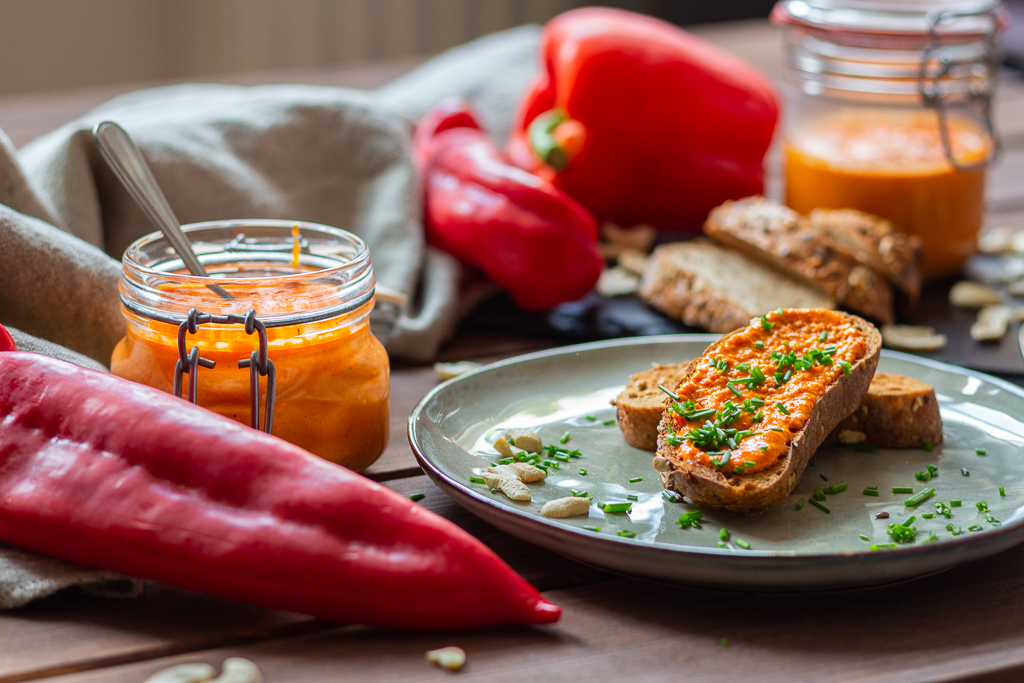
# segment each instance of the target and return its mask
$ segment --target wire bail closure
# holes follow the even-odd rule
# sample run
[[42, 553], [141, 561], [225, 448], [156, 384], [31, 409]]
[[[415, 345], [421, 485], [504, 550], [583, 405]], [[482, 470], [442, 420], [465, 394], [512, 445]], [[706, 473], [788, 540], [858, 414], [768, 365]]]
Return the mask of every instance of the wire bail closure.
[[[998, 158], [1001, 152], [1001, 144], [995, 129], [992, 114], [992, 100], [997, 74], [998, 57], [997, 36], [1000, 20], [999, 10], [993, 9], [980, 14], [973, 12], [960, 12], [952, 10], [934, 10], [928, 14], [928, 28], [929, 42], [922, 52], [918, 76], [918, 89], [924, 104], [936, 111], [939, 121], [940, 134], [946, 159], [956, 171], [980, 170]], [[992, 142], [991, 152], [983, 161], [974, 164], [963, 165], [958, 162], [953, 153], [949, 129], [947, 106], [940, 90], [940, 83], [957, 67], [972, 67], [980, 65], [984, 70], [976, 86], [972, 84], [968, 103], [979, 107], [987, 134]], [[988, 16], [991, 20], [992, 26], [985, 36], [984, 51], [979, 60], [954, 60], [943, 48], [939, 31], [940, 27], [963, 17]], [[937, 55], [938, 71], [929, 74], [929, 62]]]
[[267, 391], [263, 429], [267, 434], [272, 434], [273, 419], [276, 388], [276, 368], [269, 358], [265, 323], [257, 319], [255, 309], [250, 309], [244, 316], [236, 314], [218, 315], [203, 313], [192, 307], [185, 321], [180, 323], [177, 336], [178, 356], [174, 371], [173, 392], [176, 397], [182, 398], [183, 374], [189, 374], [188, 396], [187, 401], [197, 404], [197, 375], [199, 367], [211, 369], [217, 365], [215, 361], [200, 357], [198, 346], [193, 346], [186, 354], [187, 334], [196, 334], [200, 324], [243, 324], [247, 335], [258, 333], [259, 349], [252, 352], [249, 357], [238, 361], [238, 368], [248, 368], [250, 372], [250, 426], [259, 430], [259, 377], [267, 377]]

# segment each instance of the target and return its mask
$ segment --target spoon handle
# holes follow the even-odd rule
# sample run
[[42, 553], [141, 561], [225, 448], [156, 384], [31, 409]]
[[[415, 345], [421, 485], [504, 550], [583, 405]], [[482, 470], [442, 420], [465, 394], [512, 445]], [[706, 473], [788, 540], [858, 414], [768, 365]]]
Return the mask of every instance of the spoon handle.
[[96, 125], [93, 132], [96, 143], [103, 157], [139, 206], [166, 237], [191, 274], [208, 278], [207, 272], [196, 256], [179, 223], [153, 176], [139, 148], [125, 131], [117, 123], [105, 121]]

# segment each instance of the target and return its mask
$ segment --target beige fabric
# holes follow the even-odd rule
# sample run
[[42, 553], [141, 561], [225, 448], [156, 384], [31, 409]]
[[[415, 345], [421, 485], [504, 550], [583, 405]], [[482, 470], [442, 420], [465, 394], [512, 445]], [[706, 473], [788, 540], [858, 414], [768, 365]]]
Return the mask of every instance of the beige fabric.
[[[392, 356], [428, 361], [483, 290], [460, 291], [460, 266], [452, 257], [424, 245], [420, 220], [420, 190], [411, 159], [412, 122], [443, 97], [456, 94], [471, 98], [500, 140], [508, 129], [515, 103], [534, 70], [538, 27], [525, 27], [485, 38], [445, 54], [375, 93], [321, 87], [284, 85], [249, 88], [215, 85], [188, 85], [137, 92], [116, 99], [17, 151], [0, 130], [0, 323], [9, 327], [20, 349], [54, 356], [92, 369], [104, 369], [125, 328], [118, 302], [119, 258], [128, 244], [153, 229], [98, 155], [90, 134], [94, 123], [107, 119], [119, 122], [139, 143], [173, 209], [183, 223], [226, 218], [282, 218], [319, 222], [353, 231], [368, 241], [378, 281], [409, 296], [410, 304], [398, 315], [374, 315], [373, 328]], [[142, 585], [116, 575], [0, 545], [0, 609], [14, 607], [73, 585], [85, 584], [112, 595], [133, 595]]]

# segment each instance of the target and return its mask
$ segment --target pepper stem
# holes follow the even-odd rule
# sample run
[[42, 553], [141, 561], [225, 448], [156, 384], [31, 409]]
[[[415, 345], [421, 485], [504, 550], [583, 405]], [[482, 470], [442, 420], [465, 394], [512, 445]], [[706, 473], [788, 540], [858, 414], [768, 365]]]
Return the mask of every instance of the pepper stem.
[[540, 159], [557, 171], [564, 170], [582, 145], [584, 134], [582, 124], [569, 118], [562, 109], [552, 109], [536, 117], [528, 127], [528, 140], [531, 147]]

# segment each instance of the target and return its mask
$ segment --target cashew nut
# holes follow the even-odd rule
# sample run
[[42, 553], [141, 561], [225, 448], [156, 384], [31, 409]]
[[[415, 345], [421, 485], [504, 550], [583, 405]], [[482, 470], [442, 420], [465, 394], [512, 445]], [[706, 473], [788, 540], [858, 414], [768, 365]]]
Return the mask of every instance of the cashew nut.
[[544, 479], [548, 475], [544, 470], [527, 463], [521, 462], [509, 463], [508, 467], [514, 470], [522, 481], [526, 483], [530, 483]]
[[504, 437], [508, 444], [522, 451], [536, 453], [540, 453], [543, 446], [541, 437], [532, 431], [527, 429], [519, 428], [505, 430]]
[[217, 678], [210, 683], [263, 683], [263, 678], [260, 669], [251, 661], [247, 659], [238, 657], [233, 657], [226, 660], [223, 664], [223, 669], [222, 674]]
[[452, 363], [435, 363], [433, 367], [434, 372], [443, 380], [448, 380], [456, 377], [481, 367], [482, 364], [470, 361], [463, 361]]
[[549, 501], [543, 505], [540, 511], [541, 515], [548, 517], [561, 518], [587, 514], [589, 512], [590, 504], [589, 498], [583, 497], [565, 497]]
[[945, 335], [936, 333], [933, 327], [889, 324], [883, 326], [881, 330], [884, 345], [889, 348], [912, 351], [934, 351], [941, 350], [948, 343]]
[[197, 663], [188, 663], [170, 667], [160, 671], [145, 680], [144, 683], [203, 683], [213, 680], [216, 675], [216, 669], [209, 664]]
[[628, 272], [638, 275], [642, 275], [647, 264], [649, 258], [646, 253], [636, 249], [626, 248], [618, 255], [617, 264]]
[[447, 669], [454, 671], [460, 670], [465, 663], [466, 657], [465, 651], [458, 647], [451, 646], [429, 651], [426, 654], [426, 659], [430, 662]]
[[495, 467], [490, 467], [482, 475], [486, 485], [490, 488], [499, 490], [511, 500], [525, 502], [532, 500], [532, 496], [528, 488], [522, 481], [518, 472], [507, 465], [502, 465]]
[[640, 277], [620, 266], [615, 266], [602, 271], [595, 285], [596, 292], [604, 297], [613, 297], [631, 294], [636, 292], [639, 286]]
[[1001, 339], [1006, 334], [1012, 315], [1012, 307], [1002, 304], [984, 306], [979, 312], [976, 321], [970, 328], [970, 337], [977, 341], [995, 341]]
[[987, 305], [1000, 304], [1002, 300], [998, 292], [989, 287], [972, 281], [965, 280], [955, 283], [949, 292], [949, 301], [953, 306], [971, 309], [979, 309]]
[[505, 457], [512, 457], [513, 455], [511, 448], [505, 437], [501, 437], [494, 442], [494, 447], [497, 452]]
[[978, 240], [978, 252], [985, 254], [999, 254], [1008, 252], [1013, 250], [1013, 245], [1015, 234], [1009, 227], [995, 227], [981, 234]]

